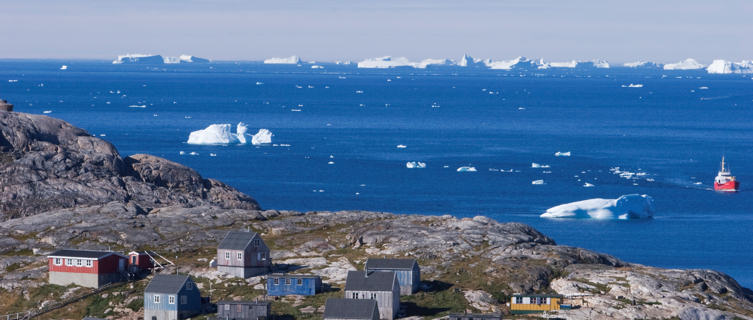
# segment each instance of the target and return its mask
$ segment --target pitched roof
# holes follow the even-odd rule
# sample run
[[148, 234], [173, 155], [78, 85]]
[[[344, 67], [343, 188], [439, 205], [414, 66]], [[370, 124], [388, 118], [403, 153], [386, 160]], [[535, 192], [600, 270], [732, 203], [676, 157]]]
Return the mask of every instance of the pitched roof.
[[393, 272], [376, 272], [356, 271], [349, 271], [347, 276], [345, 290], [348, 291], [392, 291], [395, 284], [396, 286], [396, 274]]
[[267, 278], [320, 278], [320, 276], [311, 274], [290, 274], [276, 273], [272, 273], [267, 276]]
[[235, 231], [229, 231], [224, 238], [220, 243], [218, 247], [219, 249], [240, 250], [244, 250], [250, 243], [256, 234], [255, 232]]
[[416, 263], [417, 263], [415, 259], [395, 259], [373, 258], [368, 258], [365, 267], [368, 271], [368, 269], [404, 269], [411, 270]]
[[374, 316], [378, 317], [377, 301], [370, 299], [354, 299], [328, 298], [325, 304], [324, 319], [330, 318], [343, 319], [373, 319]]
[[187, 280], [188, 282], [189, 276], [187, 275], [168, 275], [158, 274], [151, 280], [145, 290], [145, 292], [154, 293], [178, 293], [184, 285]]
[[96, 259], [102, 258], [111, 254], [115, 254], [114, 252], [108, 251], [81, 250], [65, 249], [61, 250], [58, 250], [50, 254], [49, 257], [67, 257], [90, 258], [98, 258]]
[[542, 297], [547, 298], [545, 297], [554, 298], [562, 298], [565, 296], [558, 294], [525, 294], [515, 293], [514, 292], [513, 297]]
[[265, 306], [270, 304], [270, 302], [266, 301], [234, 301], [225, 300], [217, 302], [217, 305], [223, 305], [227, 304], [234, 305], [246, 305], [257, 306], [262, 305], [260, 306]]

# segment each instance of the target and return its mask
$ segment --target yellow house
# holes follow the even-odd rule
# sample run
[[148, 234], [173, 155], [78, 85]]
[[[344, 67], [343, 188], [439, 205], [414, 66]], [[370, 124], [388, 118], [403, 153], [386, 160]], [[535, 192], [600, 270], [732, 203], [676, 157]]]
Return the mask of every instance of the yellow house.
[[520, 314], [535, 313], [549, 311], [560, 310], [560, 304], [561, 306], [563, 296], [555, 294], [514, 294], [511, 298], [510, 304], [511, 314]]

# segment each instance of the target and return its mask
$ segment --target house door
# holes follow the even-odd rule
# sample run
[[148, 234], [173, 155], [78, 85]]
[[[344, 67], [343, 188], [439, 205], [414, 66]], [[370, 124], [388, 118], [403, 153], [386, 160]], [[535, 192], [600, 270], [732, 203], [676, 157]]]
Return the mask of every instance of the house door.
[[125, 270], [125, 266], [126, 260], [124, 259], [119, 259], [118, 272], [124, 272]]

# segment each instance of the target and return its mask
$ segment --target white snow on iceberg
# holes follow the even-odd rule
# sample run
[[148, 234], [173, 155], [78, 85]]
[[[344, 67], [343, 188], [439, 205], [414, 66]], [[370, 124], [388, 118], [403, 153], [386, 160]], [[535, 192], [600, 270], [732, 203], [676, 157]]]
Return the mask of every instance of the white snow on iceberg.
[[608, 62], [604, 60], [599, 59], [595, 60], [587, 61], [572, 60], [567, 62], [546, 62], [545, 63], [543, 59], [538, 62], [538, 69], [562, 68], [579, 69], [606, 69], [611, 67]]
[[227, 144], [236, 143], [245, 144], [246, 142], [245, 134], [247, 130], [247, 126], [241, 122], [236, 126], [236, 133], [231, 133], [231, 124], [213, 124], [204, 129], [191, 132], [187, 142], [189, 144], [201, 144], [205, 145], [220, 144]]
[[415, 161], [409, 161], [411, 162], [406, 162], [406, 168], [411, 169], [417, 168], [421, 169], [426, 168], [426, 164], [425, 162]]
[[632, 68], [653, 69], [660, 69], [664, 66], [663, 65], [648, 61], [635, 61], [637, 62], [632, 62], [624, 63], [624, 67]]
[[161, 55], [147, 54], [127, 54], [125, 55], [120, 55], [111, 63], [116, 64], [164, 64], [164, 59]]
[[208, 63], [211, 62], [207, 59], [201, 58], [195, 56], [189, 55], [184, 55], [186, 54], [175, 57], [164, 57], [163, 62], [166, 64], [171, 64], [194, 63]]
[[273, 135], [271, 131], [267, 129], [260, 129], [257, 133], [252, 136], [252, 144], [255, 145], [268, 144], [272, 143], [272, 137]]
[[585, 218], [606, 220], [613, 219], [625, 220], [630, 219], [648, 218], [652, 217], [655, 212], [654, 202], [653, 198], [647, 195], [630, 194], [621, 196], [617, 199], [606, 199], [598, 198], [574, 202], [556, 206], [548, 209], [541, 217], [546, 218]]
[[418, 62], [414, 62], [404, 57], [397, 57], [385, 56], [381, 57], [368, 59], [358, 62], [357, 66], [358, 68], [383, 69], [401, 67], [409, 67], [421, 69], [425, 69], [429, 66], [450, 66], [455, 64], [447, 59], [425, 59]]
[[738, 62], [734, 62], [723, 60], [717, 59], [712, 62], [706, 69], [709, 74], [744, 74], [753, 73], [753, 61], [745, 60]]
[[511, 60], [507, 60], [493, 61], [489, 59], [484, 60], [484, 64], [489, 68], [495, 70], [501, 70], [524, 69], [536, 69], [540, 66], [537, 62], [521, 56]]
[[280, 58], [276, 58], [278, 57], [266, 59], [264, 60], [264, 64], [301, 64], [301, 58], [297, 56], [294, 55], [289, 57]]
[[477, 170], [475, 167], [471, 166], [462, 166], [456, 169], [457, 172], [477, 172]]
[[695, 60], [691, 58], [675, 63], [665, 64], [663, 68], [665, 69], [663, 70], [693, 70], [705, 68], [703, 67], [705, 66], [699, 63]]
[[460, 67], [483, 67], [485, 66], [484, 62], [480, 59], [475, 59], [470, 56], [471, 55], [465, 54], [457, 63], [456, 65]]

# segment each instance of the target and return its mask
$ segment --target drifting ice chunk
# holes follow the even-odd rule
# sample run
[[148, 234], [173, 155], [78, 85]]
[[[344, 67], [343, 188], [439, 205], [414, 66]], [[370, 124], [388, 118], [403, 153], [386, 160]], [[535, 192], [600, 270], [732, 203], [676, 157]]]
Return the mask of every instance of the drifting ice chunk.
[[570, 151], [564, 152], [557, 151], [554, 155], [557, 157], [569, 157], [571, 156], [571, 152]]
[[146, 108], [146, 105], [130, 105], [127, 107], [132, 108]]
[[532, 162], [531, 164], [531, 168], [550, 168], [550, 165], [546, 165], [546, 164], [543, 165], [538, 163]]
[[245, 133], [247, 130], [247, 126], [241, 122], [237, 124], [236, 133], [231, 133], [231, 124], [213, 124], [204, 129], [191, 132], [187, 144], [224, 144], [239, 143], [246, 144]]
[[587, 182], [585, 183], [584, 183], [583, 187], [594, 187], [594, 184], [592, 184]]
[[692, 70], [701, 69], [705, 66], [699, 63], [695, 60], [691, 58], [686, 59], [686, 60], [675, 63], [667, 64], [663, 66], [664, 70]]
[[264, 60], [264, 64], [301, 64], [301, 60], [300, 57], [294, 55], [289, 57], [283, 58], [271, 58]]
[[426, 163], [422, 162], [410, 161], [411, 162], [406, 162], [406, 168], [412, 169], [415, 168], [426, 168]]
[[535, 180], [530, 183], [533, 185], [543, 185], [545, 184], [543, 179], [539, 179], [541, 180]]
[[547, 210], [541, 217], [548, 218], [581, 218], [604, 219], [617, 219], [624, 220], [629, 219], [648, 218], [652, 217], [655, 211], [654, 202], [653, 198], [647, 195], [630, 194], [621, 196], [617, 199], [606, 199], [598, 198], [574, 202], [553, 207]]
[[209, 60], [207, 59], [197, 57], [190, 55], [186, 55], [184, 54], [177, 57], [164, 57], [163, 62], [166, 64], [171, 64], [192, 63], [209, 63]]
[[476, 172], [477, 170], [475, 167], [471, 166], [462, 166], [456, 169], [457, 172]]
[[643, 84], [635, 84], [631, 83], [627, 85], [623, 85], [620, 87], [627, 88], [642, 88], [643, 86]]
[[52, 110], [45, 110], [41, 113], [45, 114], [49, 114], [52, 113]]
[[[252, 144], [255, 145], [266, 144], [270, 144], [272, 141], [272, 136], [273, 136], [272, 132], [267, 129], [260, 129], [257, 133], [252, 136]], [[245, 139], [244, 142], [245, 144]]]
[[407, 148], [407, 146], [402, 144], [400, 144], [396, 146], [396, 148], [401, 149]]
[[68, 68], [68, 66], [66, 65], [62, 65], [60, 68], [60, 70], [67, 70]]

